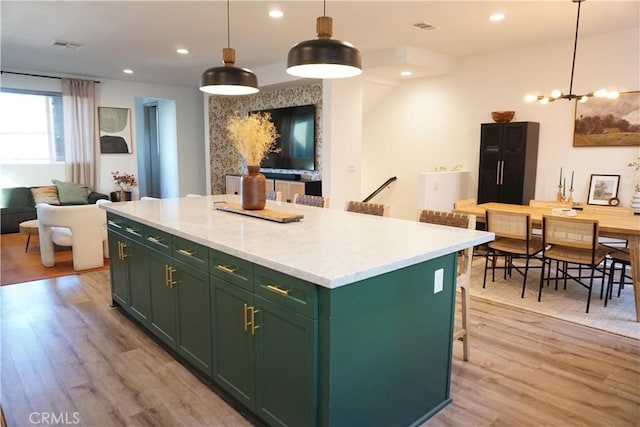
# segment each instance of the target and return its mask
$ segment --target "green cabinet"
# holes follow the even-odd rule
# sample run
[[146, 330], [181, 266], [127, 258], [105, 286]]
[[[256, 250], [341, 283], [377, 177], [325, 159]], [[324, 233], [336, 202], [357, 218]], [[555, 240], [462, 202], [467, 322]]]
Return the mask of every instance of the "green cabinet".
[[149, 251], [147, 269], [150, 287], [150, 317], [149, 328], [157, 337], [172, 348], [176, 349], [176, 340], [177, 322], [174, 283], [173, 275], [175, 272], [172, 265], [172, 260], [169, 256]]
[[[269, 276], [268, 289], [275, 289], [265, 298], [244, 289], [252, 284], [245, 281], [238, 282], [237, 272], [242, 271], [235, 267], [229, 269], [229, 280], [222, 279], [219, 274], [211, 278], [212, 290], [212, 310], [214, 347], [213, 378], [219, 385], [269, 424], [297, 426], [315, 425], [316, 421], [317, 356], [316, 331], [318, 320], [298, 314], [286, 306], [295, 287], [316, 289], [314, 285], [254, 265], [254, 287], [260, 282], [259, 277]], [[286, 284], [281, 280], [287, 277]], [[242, 264], [238, 261], [231, 265]]]

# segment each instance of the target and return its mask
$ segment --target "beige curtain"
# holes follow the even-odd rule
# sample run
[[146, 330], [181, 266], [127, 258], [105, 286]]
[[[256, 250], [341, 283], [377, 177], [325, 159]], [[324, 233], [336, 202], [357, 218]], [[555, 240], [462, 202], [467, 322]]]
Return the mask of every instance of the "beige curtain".
[[65, 150], [66, 176], [67, 180], [76, 183], [86, 185], [91, 189], [95, 189], [96, 173], [95, 132], [95, 82], [91, 81], [71, 79], [62, 79], [63, 108], [64, 122]]

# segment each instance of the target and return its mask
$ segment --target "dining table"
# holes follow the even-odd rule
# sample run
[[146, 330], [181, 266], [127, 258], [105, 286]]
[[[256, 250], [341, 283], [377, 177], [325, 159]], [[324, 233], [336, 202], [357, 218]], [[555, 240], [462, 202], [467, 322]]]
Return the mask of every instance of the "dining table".
[[[599, 237], [627, 240], [629, 250], [636, 316], [636, 321], [640, 323], [640, 215], [621, 215], [604, 212], [583, 211], [575, 208], [569, 212], [563, 211], [559, 214], [565, 215], [569, 214], [577, 218], [594, 219], [599, 221]], [[485, 223], [486, 209], [526, 213], [530, 214], [533, 227], [542, 228], [542, 216], [547, 215], [554, 215], [554, 210], [550, 207], [539, 207], [493, 202], [464, 206], [453, 209], [458, 213], [476, 216], [476, 222]]]

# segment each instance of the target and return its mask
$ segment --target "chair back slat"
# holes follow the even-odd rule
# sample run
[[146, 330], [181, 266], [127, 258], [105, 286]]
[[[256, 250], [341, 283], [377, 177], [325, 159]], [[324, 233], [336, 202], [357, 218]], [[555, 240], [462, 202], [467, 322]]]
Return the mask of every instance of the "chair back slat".
[[497, 210], [492, 210], [488, 209], [486, 212], [486, 217], [487, 231], [492, 232], [498, 237], [502, 237], [507, 238], [523, 240], [530, 240], [531, 236], [531, 219], [530, 214], [526, 213]]
[[543, 239], [545, 245], [555, 245], [592, 250], [596, 246], [599, 225], [598, 220], [594, 220], [582, 218], [554, 216], [545, 215], [543, 218]]
[[345, 211], [360, 213], [379, 216], [388, 216], [388, 206], [382, 204], [378, 204], [374, 203], [353, 201], [347, 201]]
[[327, 197], [311, 195], [302, 195], [297, 193], [294, 194], [293, 203], [296, 204], [300, 204], [309, 206], [322, 207], [328, 207], [328, 199]]

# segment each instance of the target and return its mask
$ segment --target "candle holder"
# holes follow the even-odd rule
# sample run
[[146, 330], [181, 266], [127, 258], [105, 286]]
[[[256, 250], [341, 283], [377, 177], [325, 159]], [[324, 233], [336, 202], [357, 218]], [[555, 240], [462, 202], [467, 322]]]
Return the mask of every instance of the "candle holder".
[[568, 203], [570, 208], [573, 208], [573, 188], [570, 188], [569, 191], [569, 196], [567, 200], [567, 204]]
[[560, 202], [564, 201], [564, 197], [562, 191], [563, 186], [560, 184], [559, 186], [558, 184], [558, 189], [556, 201]]

